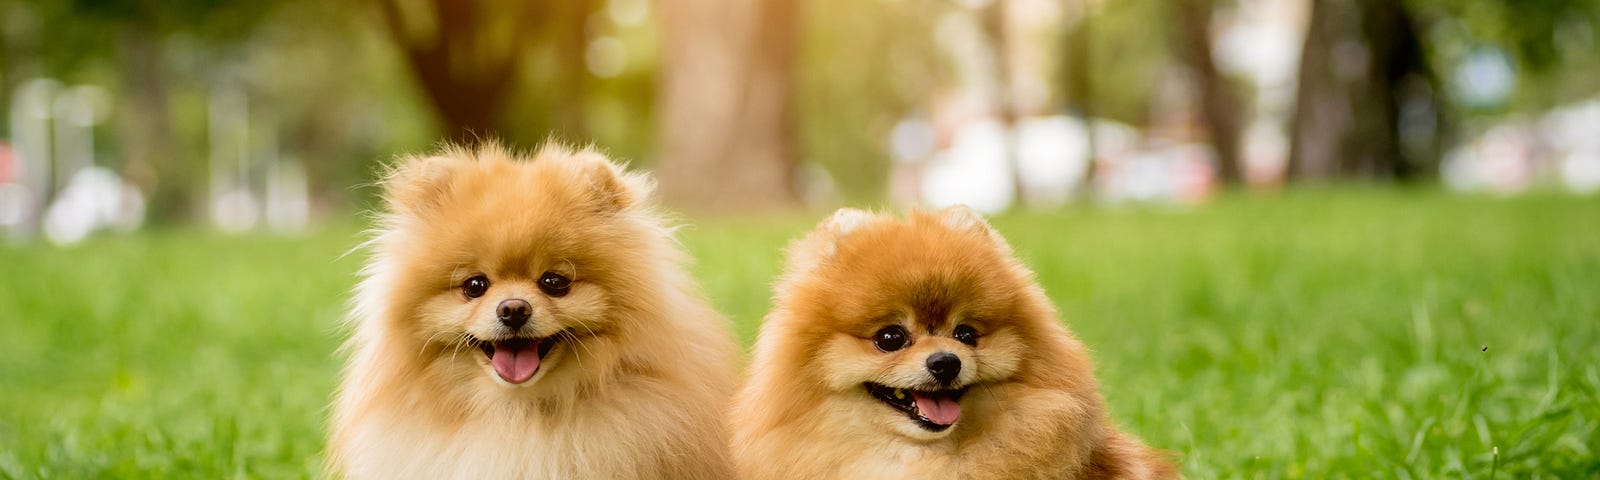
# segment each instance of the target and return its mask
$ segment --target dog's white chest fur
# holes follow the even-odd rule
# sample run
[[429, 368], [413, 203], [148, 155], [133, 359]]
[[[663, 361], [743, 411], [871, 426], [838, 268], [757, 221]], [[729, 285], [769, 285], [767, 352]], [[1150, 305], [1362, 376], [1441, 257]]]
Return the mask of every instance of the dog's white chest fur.
[[933, 452], [924, 447], [900, 444], [886, 446], [879, 449], [868, 449], [862, 451], [867, 453], [856, 457], [844, 463], [840, 478], [865, 478], [923, 480], [957, 479], [958, 472], [948, 455]]
[[637, 458], [637, 453], [629, 450], [637, 445], [616, 437], [616, 431], [576, 431], [554, 428], [535, 418], [513, 423], [475, 420], [462, 425], [455, 431], [442, 431], [400, 418], [374, 419], [354, 429], [346, 466], [350, 478], [525, 479], [597, 478], [637, 479], [650, 469], [622, 459]]

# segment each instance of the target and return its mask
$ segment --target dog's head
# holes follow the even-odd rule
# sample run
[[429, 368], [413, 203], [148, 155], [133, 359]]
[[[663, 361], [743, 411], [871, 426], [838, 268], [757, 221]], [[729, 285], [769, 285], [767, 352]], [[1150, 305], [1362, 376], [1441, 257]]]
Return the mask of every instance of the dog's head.
[[979, 215], [961, 206], [930, 213], [913, 212], [903, 221], [857, 210], [843, 209], [790, 249], [788, 274], [781, 286], [775, 318], [787, 339], [777, 339], [776, 355], [793, 359], [782, 363], [828, 391], [827, 396], [841, 403], [850, 419], [895, 431], [915, 439], [934, 439], [944, 437], [963, 419], [963, 400], [985, 393], [981, 389], [1007, 381], [1017, 372], [1042, 314], [1031, 300], [1037, 296], [1028, 272], [1011, 258], [1010, 249]]
[[[585, 355], [606, 355], [605, 336], [614, 329], [615, 310], [627, 308], [641, 285], [652, 280], [648, 274], [652, 231], [631, 213], [651, 188], [644, 178], [627, 173], [598, 153], [547, 147], [530, 159], [517, 158], [493, 145], [472, 151], [452, 148], [433, 156], [401, 159], [383, 183], [387, 210], [358, 307], [374, 311], [381, 324], [361, 327], [371, 331], [367, 343], [390, 342], [407, 348], [377, 349], [391, 355], [414, 355], [421, 359], [419, 367], [440, 377], [503, 387], [531, 385], [549, 376], [572, 357], [583, 364]], [[410, 366], [405, 357], [372, 360]]]

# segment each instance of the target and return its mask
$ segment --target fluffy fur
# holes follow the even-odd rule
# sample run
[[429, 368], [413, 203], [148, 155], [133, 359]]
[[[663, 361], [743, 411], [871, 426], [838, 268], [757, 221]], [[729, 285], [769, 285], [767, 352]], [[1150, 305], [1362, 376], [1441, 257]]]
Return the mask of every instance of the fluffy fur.
[[[686, 257], [648, 201], [651, 183], [641, 174], [629, 173], [597, 153], [547, 146], [531, 158], [519, 158], [492, 144], [478, 149], [447, 148], [433, 156], [402, 158], [383, 182], [387, 211], [370, 243], [371, 257], [355, 297], [348, 361], [333, 410], [328, 463], [332, 473], [349, 478], [492, 478], [721, 479], [733, 476], [721, 420], [734, 386], [734, 343], [722, 317], [712, 309], [683, 267]], [[520, 338], [535, 342], [553, 339], [532, 377], [518, 384], [505, 379], [490, 361], [495, 341]], [[532, 317], [518, 330], [499, 321], [498, 304], [513, 297], [527, 300]], [[537, 281], [549, 271], [571, 280], [564, 295], [548, 294]], [[465, 293], [464, 284], [480, 274], [489, 285], [479, 298]]]
[[[731, 424], [735, 432], [731, 443], [740, 477], [751, 479], [899, 478], [910, 479], [1137, 479], [1178, 477], [1165, 455], [1114, 429], [1107, 419], [1085, 347], [1062, 327], [1048, 299], [1004, 241], [980, 216], [960, 206], [933, 213], [913, 212], [903, 221], [857, 210], [843, 209], [790, 248], [787, 273], [776, 288], [775, 306], [759, 334], [749, 381], [736, 397]], [[960, 394], [958, 420], [944, 407], [944, 415], [917, 416], [936, 409], [899, 408], [870, 394], [866, 384], [928, 392], [914, 405], [933, 406], [932, 396]], [[954, 353], [963, 368], [945, 384], [933, 378], [928, 359], [939, 352]], [[885, 352], [874, 341], [878, 333], [895, 325], [906, 333], [906, 346]], [[958, 340], [958, 325], [972, 327], [975, 346]], [[925, 419], [943, 417], [941, 425]]]

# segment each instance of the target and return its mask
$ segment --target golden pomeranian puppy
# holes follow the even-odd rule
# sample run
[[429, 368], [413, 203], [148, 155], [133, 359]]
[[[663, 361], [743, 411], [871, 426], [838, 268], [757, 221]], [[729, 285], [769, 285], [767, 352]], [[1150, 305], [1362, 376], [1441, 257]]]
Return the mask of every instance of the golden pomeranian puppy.
[[1175, 468], [1161, 453], [1114, 429], [1107, 419], [1085, 347], [1062, 327], [1052, 306], [1028, 270], [1015, 259], [1005, 241], [975, 213], [961, 206], [930, 213], [913, 212], [903, 221], [848, 208], [840, 211], [790, 248], [787, 272], [776, 289], [775, 306], [758, 337], [748, 385], [737, 395], [731, 421], [735, 462], [741, 477], [749, 479], [1118, 479], [1177, 478]]
[[491, 144], [474, 150], [450, 147], [431, 157], [402, 159], [383, 183], [387, 210], [370, 244], [372, 256], [356, 293], [348, 362], [333, 409], [328, 461], [331, 473], [349, 478], [594, 479], [721, 479], [733, 476], [722, 420], [732, 392], [736, 346], [722, 317], [711, 308], [683, 266], [687, 258], [649, 202], [650, 180], [639, 174], [627, 173], [598, 153], [547, 146], [531, 158], [519, 158]]

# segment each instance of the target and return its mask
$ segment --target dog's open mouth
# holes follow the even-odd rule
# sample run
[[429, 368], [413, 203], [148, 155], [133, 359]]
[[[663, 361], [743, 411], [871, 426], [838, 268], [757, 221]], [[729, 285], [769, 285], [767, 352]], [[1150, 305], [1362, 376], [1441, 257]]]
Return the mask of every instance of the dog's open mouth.
[[888, 405], [907, 414], [919, 426], [927, 431], [938, 432], [947, 429], [959, 419], [961, 412], [959, 401], [966, 391], [966, 388], [945, 390], [930, 390], [902, 389], [869, 382], [864, 384], [867, 391], [870, 395]]
[[515, 338], [492, 341], [485, 341], [474, 338], [470, 341], [486, 355], [497, 375], [502, 379], [513, 384], [520, 384], [528, 381], [537, 373], [545, 356], [554, 348], [560, 338], [559, 334], [543, 338]]

